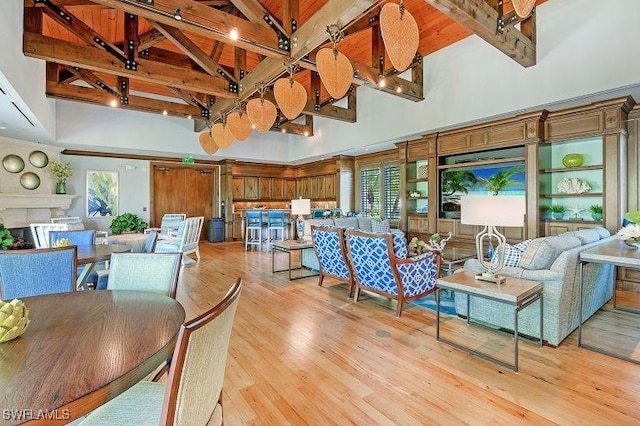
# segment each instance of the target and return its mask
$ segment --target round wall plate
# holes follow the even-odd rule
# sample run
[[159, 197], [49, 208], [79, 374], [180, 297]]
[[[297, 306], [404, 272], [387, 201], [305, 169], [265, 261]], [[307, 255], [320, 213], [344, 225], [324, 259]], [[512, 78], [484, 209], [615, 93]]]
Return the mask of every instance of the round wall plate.
[[38, 175], [32, 172], [26, 172], [21, 175], [20, 179], [20, 183], [23, 188], [30, 190], [37, 189], [40, 185], [40, 179]]
[[49, 161], [47, 154], [42, 151], [37, 150], [30, 153], [29, 160], [32, 165], [38, 168], [43, 168], [47, 166]]
[[25, 165], [24, 160], [20, 156], [13, 154], [9, 154], [4, 157], [3, 162], [3, 166], [5, 170], [11, 173], [18, 173], [24, 170]]

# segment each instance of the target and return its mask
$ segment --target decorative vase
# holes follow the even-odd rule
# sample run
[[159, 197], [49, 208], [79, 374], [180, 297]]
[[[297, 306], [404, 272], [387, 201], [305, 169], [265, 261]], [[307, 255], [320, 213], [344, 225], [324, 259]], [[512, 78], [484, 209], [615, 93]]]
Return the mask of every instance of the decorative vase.
[[603, 216], [602, 215], [601, 213], [591, 213], [592, 219], [595, 221], [601, 221]]
[[582, 154], [576, 153], [569, 153], [564, 156], [562, 160], [562, 164], [567, 168], [578, 167], [582, 166], [584, 162], [584, 158]]
[[552, 212], [552, 215], [553, 219], [559, 220], [563, 218], [564, 214], [563, 212]]
[[625, 244], [631, 248], [635, 249], [639, 249], [640, 247], [640, 240], [636, 239], [626, 239], [628, 240], [623, 240]]
[[66, 182], [57, 182], [56, 185], [56, 194], [66, 194]]

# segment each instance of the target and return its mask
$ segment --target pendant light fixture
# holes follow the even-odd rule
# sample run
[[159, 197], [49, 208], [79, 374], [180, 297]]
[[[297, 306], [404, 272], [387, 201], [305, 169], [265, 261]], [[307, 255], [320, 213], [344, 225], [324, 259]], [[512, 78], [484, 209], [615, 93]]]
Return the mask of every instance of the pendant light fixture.
[[536, 0], [514, 0], [512, 1], [515, 13], [521, 18], [524, 19], [528, 17], [531, 13], [536, 4]]
[[208, 154], [211, 155], [217, 152], [219, 149], [218, 145], [214, 141], [211, 134], [211, 129], [209, 129], [205, 132], [202, 132], [199, 137], [199, 142], [204, 151]]
[[293, 78], [295, 66], [296, 65], [285, 63], [289, 76], [288, 78], [281, 78], [276, 81], [274, 85], [274, 96], [279, 108], [286, 118], [290, 120], [293, 120], [301, 114], [307, 102], [307, 92], [303, 86]]
[[385, 46], [386, 52], [394, 68], [399, 71], [404, 71], [410, 66], [416, 54], [419, 44], [419, 31], [418, 26], [414, 18], [406, 9], [402, 0], [399, 4], [391, 3], [387, 3], [382, 7], [380, 15], [380, 28]]
[[254, 98], [248, 101], [246, 107], [249, 118], [257, 130], [263, 133], [269, 131], [275, 122], [277, 115], [277, 110], [275, 105], [268, 100], [264, 99], [265, 86], [263, 85], [257, 89], [260, 94], [260, 98]]
[[336, 44], [343, 39], [344, 35], [337, 25], [334, 24], [327, 27], [327, 31], [333, 44], [333, 48], [322, 48], [317, 52], [316, 59], [317, 69], [323, 84], [331, 96], [335, 99], [341, 99], [346, 94], [350, 87], [353, 75], [353, 66], [347, 57], [337, 50]]
[[243, 141], [247, 139], [250, 135], [252, 131], [252, 124], [248, 116], [248, 114], [243, 111], [241, 105], [237, 104], [236, 108], [234, 111], [227, 115], [227, 126], [235, 139], [239, 141]]
[[229, 129], [223, 116], [223, 121], [214, 124], [211, 131], [213, 139], [220, 148], [225, 149], [230, 147], [233, 142], [234, 138]]

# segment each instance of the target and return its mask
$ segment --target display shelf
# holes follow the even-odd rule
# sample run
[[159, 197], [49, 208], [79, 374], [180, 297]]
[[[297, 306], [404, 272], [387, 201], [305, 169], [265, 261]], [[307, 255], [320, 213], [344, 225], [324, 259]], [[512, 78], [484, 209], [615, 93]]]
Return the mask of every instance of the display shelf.
[[603, 195], [603, 193], [584, 193], [576, 194], [556, 193], [552, 193], [548, 194], [540, 194], [541, 197], [546, 198], [594, 198], [596, 197], [601, 198]]
[[583, 171], [602, 170], [604, 165], [595, 165], [575, 167], [568, 168], [564, 167], [548, 168], [540, 170], [541, 173], [561, 173], [578, 172]]

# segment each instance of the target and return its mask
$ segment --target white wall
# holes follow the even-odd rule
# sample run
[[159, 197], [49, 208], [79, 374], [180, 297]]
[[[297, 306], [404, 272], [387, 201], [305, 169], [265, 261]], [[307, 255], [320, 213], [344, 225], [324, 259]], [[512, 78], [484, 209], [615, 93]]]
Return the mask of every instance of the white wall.
[[207, 155], [200, 146], [198, 139], [200, 133], [193, 132], [193, 122], [190, 120], [167, 116], [60, 100], [57, 104], [57, 145], [93, 151], [95, 144], [109, 151], [151, 154], [182, 157], [191, 156], [201, 159], [218, 160], [229, 158], [267, 162], [283, 163], [288, 161], [289, 141], [288, 136], [274, 131], [263, 134], [254, 131], [248, 140], [234, 143], [230, 148], [218, 151], [214, 156]]
[[137, 215], [149, 222], [150, 188], [150, 179], [149, 162], [140, 160], [125, 160], [109, 158], [69, 156], [61, 155], [62, 161], [69, 161], [73, 165], [74, 173], [67, 183], [67, 193], [76, 195], [67, 214], [71, 216], [79, 216], [87, 228], [102, 230], [108, 230], [110, 224], [113, 217], [86, 217], [86, 184], [87, 170], [117, 171], [119, 178], [119, 199], [118, 214], [129, 212]]
[[4, 132], [7, 136], [39, 142], [49, 143], [55, 140], [55, 103], [45, 97], [45, 61], [25, 57], [22, 52], [23, 20], [23, 0], [2, 0], [0, 6], [0, 85], [37, 127], [33, 128], [24, 118], [18, 116], [18, 122], [23, 128]]

